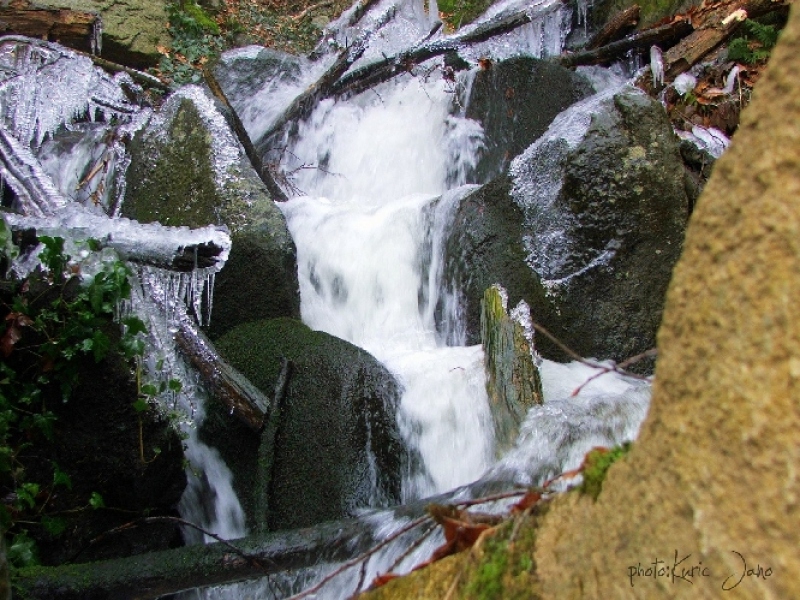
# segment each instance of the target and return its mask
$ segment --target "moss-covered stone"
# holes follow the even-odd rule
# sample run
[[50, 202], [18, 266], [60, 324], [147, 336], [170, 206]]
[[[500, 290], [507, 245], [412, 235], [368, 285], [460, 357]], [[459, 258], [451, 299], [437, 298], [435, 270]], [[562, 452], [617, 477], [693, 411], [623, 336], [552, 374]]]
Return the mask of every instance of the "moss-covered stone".
[[611, 465], [627, 454], [631, 447], [629, 442], [610, 450], [602, 449], [596, 449], [589, 452], [584, 459], [583, 480], [580, 488], [581, 492], [590, 496], [596, 500], [602, 490], [602, 486], [607, 472]]
[[169, 46], [170, 42], [166, 27], [167, 18], [164, 0], [36, 0], [35, 6], [50, 8], [59, 8], [100, 13], [103, 22], [102, 57], [112, 61], [139, 68], [153, 67], [158, 62], [160, 55], [157, 46]]
[[498, 286], [491, 286], [484, 294], [481, 306], [481, 337], [484, 350], [484, 362], [487, 379], [486, 384], [495, 431], [495, 443], [498, 453], [510, 448], [516, 439], [521, 425], [528, 411], [533, 405], [542, 403], [543, 399], [541, 380], [538, 369], [533, 359], [531, 347], [521, 324], [508, 315], [504, 293]]
[[475, 76], [466, 110], [466, 117], [479, 121], [483, 125], [485, 146], [471, 181], [484, 183], [504, 172], [511, 160], [544, 133], [554, 118], [563, 110], [592, 92], [591, 85], [583, 76], [548, 61], [525, 57], [517, 57], [496, 63], [489, 69], [479, 71]]
[[364, 600], [396, 600], [400, 599], [429, 600], [440, 600], [445, 597], [454, 600], [535, 600], [542, 597], [537, 577], [534, 555], [538, 525], [548, 510], [547, 503], [541, 503], [529, 513], [524, 513], [484, 533], [471, 549], [438, 561], [422, 569], [414, 571], [405, 576], [390, 581], [381, 587], [358, 596]]
[[225, 267], [216, 277], [213, 313], [209, 335], [214, 339], [240, 323], [264, 318], [299, 317], [300, 304], [296, 262], [296, 250], [282, 214], [240, 149], [236, 148], [239, 159], [228, 167], [228, 172], [222, 175], [215, 171], [217, 134], [209, 125], [194, 102], [186, 97], [171, 97], [163, 107], [159, 117], [137, 134], [131, 144], [132, 161], [128, 171], [126, 195], [122, 209], [124, 215], [142, 222], [158, 221], [163, 224], [200, 227], [212, 224], [228, 226], [232, 235], [232, 249]]
[[[406, 465], [406, 450], [398, 432], [396, 418], [399, 387], [392, 375], [370, 355], [353, 345], [325, 333], [313, 331], [299, 321], [288, 319], [275, 319], [244, 324], [230, 331], [216, 342], [221, 355], [271, 398], [279, 373], [282, 356], [293, 362], [293, 370], [282, 406], [269, 480], [268, 521], [270, 530], [305, 526], [350, 515], [358, 508], [400, 502], [400, 476]], [[252, 488], [261, 475], [258, 471], [259, 435], [230, 428], [230, 420], [223, 409], [216, 408], [201, 429], [201, 437], [217, 447], [234, 473], [234, 485], [252, 523], [259, 523], [266, 516], [253, 514], [258, 501]]]

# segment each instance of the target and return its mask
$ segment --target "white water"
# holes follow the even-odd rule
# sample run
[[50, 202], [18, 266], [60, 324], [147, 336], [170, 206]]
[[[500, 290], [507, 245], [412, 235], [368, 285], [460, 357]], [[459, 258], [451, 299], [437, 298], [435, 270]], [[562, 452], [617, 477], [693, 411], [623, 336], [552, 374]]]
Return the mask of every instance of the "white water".
[[442, 333], [436, 330], [435, 313], [438, 302], [453, 307], [453, 301], [441, 297], [442, 241], [453, 207], [471, 187], [446, 192], [473, 161], [482, 144], [479, 125], [448, 114], [452, 97], [442, 80], [426, 82], [411, 79], [388, 84], [349, 103], [324, 102], [300, 129], [298, 142], [291, 149], [299, 164], [325, 165], [324, 169], [300, 170], [295, 184], [310, 195], [293, 199], [281, 206], [298, 249], [302, 318], [308, 325], [347, 340], [371, 352], [394, 373], [403, 386], [399, 423], [408, 443], [420, 451], [425, 470], [410, 475], [403, 484], [405, 499], [438, 493], [477, 479], [489, 465], [493, 455], [492, 428], [484, 384], [481, 348], [446, 347]]
[[[451, 115], [452, 85], [434, 76], [407, 78], [383, 85], [346, 103], [323, 102], [301, 129], [293, 148], [296, 186], [308, 195], [294, 199], [283, 206], [298, 248], [303, 318], [310, 325], [356, 343], [383, 361], [404, 385], [399, 425], [408, 443], [421, 453], [425, 467], [403, 481], [406, 500], [446, 491], [482, 477], [531, 485], [579, 465], [586, 451], [596, 445], [610, 446], [635, 437], [647, 407], [649, 388], [608, 374], [586, 387], [576, 399], [568, 394], [594, 373], [580, 365], [543, 364], [546, 404], [529, 412], [516, 447], [495, 466], [491, 422], [485, 395], [481, 348], [447, 346], [444, 340], [459, 341], [458, 303], [441, 292], [442, 238], [455, 205], [471, 188], [458, 188], [481, 146], [481, 126]], [[185, 388], [171, 403], [184, 411], [191, 479], [181, 510], [186, 517], [228, 538], [245, 534], [243, 516], [232, 488], [231, 476], [216, 452], [197, 441], [196, 424], [202, 417], [202, 394], [192, 376], [170, 351], [168, 314], [150, 307], [148, 315], [155, 337], [149, 369], [181, 375]], [[536, 55], [556, 52], [563, 34], [563, 15], [550, 3], [528, 45]], [[206, 598], [273, 597], [268, 585], [260, 582], [237, 588], [203, 592]], [[370, 561], [364, 582], [387, 570], [404, 549], [395, 544]], [[397, 530], [405, 522], [388, 513], [368, 515], [377, 539]], [[349, 597], [360, 577], [356, 570], [327, 588], [322, 595], [333, 598]], [[36, 145], [51, 121], [30, 120], [18, 135]], [[433, 537], [395, 570], [403, 572], [427, 557], [439, 538]], [[270, 125], [254, 104], [246, 114], [248, 126], [258, 129]], [[158, 278], [144, 278], [148, 293], [175, 297]], [[415, 8], [407, 14], [418, 14], [415, 36], [423, 35], [431, 18]], [[286, 575], [287, 580], [311, 579], [335, 567], [322, 564], [312, 573]], [[83, 144], [82, 154], [97, 162], [96, 135]], [[259, 101], [291, 98], [291, 94], [273, 86], [274, 95], [257, 94]], [[61, 172], [61, 192], [75, 185], [76, 178]], [[217, 168], [233, 164], [233, 155], [217, 154]], [[264, 114], [279, 114], [281, 106], [263, 107]], [[72, 119], [71, 103], [58, 118]], [[437, 330], [437, 313], [443, 313], [444, 326]], [[572, 115], [582, 124], [589, 117]], [[184, 90], [195, 99], [196, 90]]]

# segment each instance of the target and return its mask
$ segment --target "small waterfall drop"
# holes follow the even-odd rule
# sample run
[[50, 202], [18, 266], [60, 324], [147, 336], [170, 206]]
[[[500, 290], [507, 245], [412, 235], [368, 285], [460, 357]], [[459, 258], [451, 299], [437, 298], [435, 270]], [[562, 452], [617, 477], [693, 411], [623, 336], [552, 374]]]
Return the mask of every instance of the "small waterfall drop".
[[477, 479], [493, 459], [492, 428], [484, 384], [481, 348], [448, 347], [435, 319], [437, 308], [456, 304], [442, 295], [440, 283], [444, 234], [455, 205], [473, 186], [459, 188], [459, 174], [472, 164], [483, 143], [479, 124], [451, 115], [452, 96], [443, 80], [403, 79], [362, 95], [348, 103], [323, 102], [302, 126], [290, 153], [300, 165], [325, 165], [299, 170], [294, 184], [309, 195], [293, 199], [282, 206], [297, 247], [303, 320], [314, 329], [322, 330], [361, 346], [382, 361], [397, 376], [404, 388], [400, 411], [401, 427], [409, 444], [419, 450], [425, 468], [409, 475], [404, 483], [404, 497], [413, 498], [441, 492]]

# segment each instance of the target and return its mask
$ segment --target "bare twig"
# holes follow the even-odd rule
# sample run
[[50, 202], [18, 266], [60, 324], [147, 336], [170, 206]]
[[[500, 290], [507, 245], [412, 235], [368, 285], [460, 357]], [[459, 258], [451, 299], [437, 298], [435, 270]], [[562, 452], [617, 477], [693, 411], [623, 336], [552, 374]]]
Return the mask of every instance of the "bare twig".
[[300, 600], [314, 594], [330, 581], [351, 567], [365, 560], [404, 534], [432, 518], [427, 514], [410, 522], [375, 546], [355, 558], [344, 563], [338, 568], [334, 570], [313, 586], [291, 597], [289, 600]]
[[310, 13], [320, 8], [326, 7], [331, 5], [335, 2], [332, 0], [324, 0], [306, 8], [299, 13], [291, 17], [294, 21], [300, 21]]
[[256, 567], [263, 568], [263, 566], [257, 559], [238, 548], [218, 535], [182, 518], [169, 516], [161, 516], [159, 517], [146, 517], [129, 522], [115, 528], [105, 531], [91, 540], [66, 563], [72, 563], [85, 551], [93, 545], [112, 535], [118, 534], [133, 529], [142, 525], [157, 523], [170, 523], [192, 528], [210, 537], [231, 549], [231, 551], [248, 561]]

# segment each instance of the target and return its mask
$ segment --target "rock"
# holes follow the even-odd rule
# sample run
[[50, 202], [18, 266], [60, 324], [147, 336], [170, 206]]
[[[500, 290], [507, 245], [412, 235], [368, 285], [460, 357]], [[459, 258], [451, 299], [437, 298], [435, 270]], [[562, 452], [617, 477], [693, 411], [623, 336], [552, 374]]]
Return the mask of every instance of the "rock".
[[297, 277], [296, 250], [281, 212], [272, 200], [226, 124], [222, 114], [200, 88], [188, 86], [169, 98], [160, 111], [145, 128], [138, 132], [131, 144], [131, 164], [128, 170], [126, 195], [122, 208], [123, 215], [144, 222], [158, 221], [166, 225], [202, 226], [210, 224], [225, 225], [231, 230], [233, 246], [226, 267], [217, 274], [210, 336], [217, 337], [237, 324], [262, 318], [299, 317], [299, 285]]
[[532, 349], [528, 337], [533, 331], [526, 331], [522, 320], [529, 316], [526, 305], [522, 303], [509, 315], [507, 309], [507, 293], [499, 286], [495, 285], [486, 290], [481, 305], [481, 334], [487, 380], [486, 384], [494, 426], [496, 451], [500, 453], [512, 447], [519, 433], [519, 428], [526, 416], [529, 408], [543, 401], [542, 385], [538, 369], [533, 359]]
[[275, 319], [244, 324], [232, 330], [216, 342], [221, 355], [272, 398], [282, 356], [288, 358], [294, 366], [280, 414], [271, 473], [259, 473], [258, 435], [234, 424], [218, 408], [208, 416], [201, 430], [201, 438], [217, 448], [234, 474], [234, 487], [248, 515], [248, 523], [258, 524], [265, 516], [253, 514], [258, 504], [256, 481], [269, 480], [267, 518], [270, 530], [304, 527], [354, 514], [356, 509], [369, 506], [386, 506], [400, 501], [401, 475], [407, 463], [406, 450], [397, 429], [396, 412], [399, 399], [398, 385], [393, 376], [369, 354], [353, 345], [325, 333], [313, 331], [297, 320]]
[[[501, 177], [465, 199], [457, 212], [446, 250], [452, 264], [447, 278], [464, 294], [468, 343], [477, 343], [480, 299], [488, 286], [499, 281], [508, 291], [510, 304], [526, 299], [534, 319], [580, 355], [619, 361], [653, 347], [672, 267], [679, 256], [688, 207], [683, 168], [677, 142], [661, 105], [636, 90], [628, 89], [613, 96], [608, 93], [596, 96], [560, 115], [552, 128], [512, 163], [511, 177]], [[567, 360], [566, 354], [542, 335], [537, 337], [537, 350], [549, 359]], [[580, 116], [588, 107], [594, 109], [591, 118]]]
[[[800, 249], [797, 244], [800, 214], [796, 198], [800, 183], [800, 78], [800, 12], [793, 10], [729, 150], [718, 161], [690, 221], [683, 253], [670, 286], [659, 341], [659, 358], [651, 407], [639, 438], [625, 460], [611, 466], [597, 502], [567, 498], [555, 505], [540, 532], [535, 559], [545, 598], [585, 597], [608, 598], [637, 594], [646, 598], [719, 597], [724, 583], [732, 597], [800, 597], [797, 514], [800, 503], [800, 480], [793, 475], [800, 459], [798, 392], [800, 333], [797, 299], [800, 295]], [[662, 559], [670, 566], [685, 556], [685, 569], [702, 563], [709, 576], [696, 575], [688, 582], [625, 575], [630, 567]], [[754, 574], [744, 574], [744, 561]]]
[[586, 79], [573, 71], [554, 64], [550, 61], [540, 60], [528, 57], [517, 57], [493, 64], [491, 68], [478, 71], [475, 76], [467, 103], [465, 116], [480, 122], [484, 129], [486, 147], [481, 156], [471, 181], [485, 183], [505, 171], [510, 161], [544, 133], [556, 115], [574, 103], [592, 93], [592, 87]]
[[101, 15], [103, 27], [102, 46], [101, 56], [108, 60], [141, 69], [145, 69], [156, 65], [161, 55], [157, 49], [158, 45], [168, 47], [171, 42], [166, 29], [167, 17], [164, 0], [115, 0], [111, 2], [96, 0], [36, 0], [35, 6], [45, 8], [65, 8], [73, 10], [97, 13]]
[[297, 56], [258, 46], [249, 46], [232, 50], [223, 54], [213, 68], [214, 75], [232, 106], [237, 112], [257, 149], [267, 162], [281, 162], [280, 152], [271, 152], [270, 140], [260, 139], [285, 107], [304, 89], [301, 79], [302, 71], [302, 59]]

